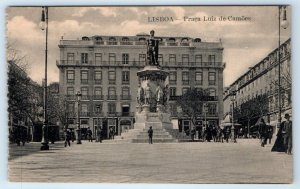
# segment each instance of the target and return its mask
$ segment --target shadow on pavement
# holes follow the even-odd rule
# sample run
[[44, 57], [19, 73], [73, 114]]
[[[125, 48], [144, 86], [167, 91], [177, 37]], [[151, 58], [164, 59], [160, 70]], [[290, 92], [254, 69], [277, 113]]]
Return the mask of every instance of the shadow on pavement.
[[17, 158], [35, 153], [45, 152], [48, 153], [55, 153], [55, 151], [61, 150], [66, 147], [64, 147], [64, 142], [60, 141], [59, 141], [54, 144], [49, 143], [49, 151], [42, 151], [40, 150], [41, 144], [40, 142], [33, 142], [27, 143], [23, 146], [17, 146], [17, 144], [9, 144], [9, 153], [8, 160], [16, 159]]

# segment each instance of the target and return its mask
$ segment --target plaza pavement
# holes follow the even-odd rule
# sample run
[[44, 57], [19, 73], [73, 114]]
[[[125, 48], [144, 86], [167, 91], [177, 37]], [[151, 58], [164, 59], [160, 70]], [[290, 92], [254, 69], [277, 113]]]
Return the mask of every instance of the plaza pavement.
[[40, 143], [30, 143], [22, 147], [14, 145], [10, 145], [9, 169], [9, 180], [13, 182], [77, 182], [100, 183], [291, 183], [293, 180], [293, 156], [277, 152], [271, 152], [271, 144], [264, 147], [260, 147], [258, 139], [241, 139], [236, 143], [208, 143], [196, 142], [152, 144], [154, 145], [133, 143], [119, 144], [99, 143], [83, 141], [83, 144], [78, 145], [74, 142], [70, 147], [64, 148], [62, 142], [58, 142], [50, 145], [50, 151], [39, 151]]

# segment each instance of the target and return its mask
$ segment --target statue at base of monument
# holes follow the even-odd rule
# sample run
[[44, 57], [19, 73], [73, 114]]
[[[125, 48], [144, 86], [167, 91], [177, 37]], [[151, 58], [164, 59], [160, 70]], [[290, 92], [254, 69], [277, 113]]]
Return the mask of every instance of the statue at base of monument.
[[150, 33], [150, 37], [151, 38], [147, 39], [147, 64], [150, 65], [159, 66], [158, 57], [158, 50], [159, 40], [154, 38], [155, 31], [153, 30], [151, 30]]
[[162, 89], [159, 85], [156, 89], [156, 95], [157, 99], [156, 97], [157, 103], [158, 105], [162, 105], [163, 103], [163, 98], [164, 94]]
[[149, 84], [148, 82], [144, 90], [145, 102], [146, 105], [149, 105], [150, 104], [151, 96], [151, 90], [149, 86]]
[[139, 83], [137, 94], [137, 102], [139, 106], [142, 106], [144, 103], [144, 90]]
[[167, 106], [169, 101], [169, 89], [168, 85], [166, 85], [163, 91], [163, 105]]

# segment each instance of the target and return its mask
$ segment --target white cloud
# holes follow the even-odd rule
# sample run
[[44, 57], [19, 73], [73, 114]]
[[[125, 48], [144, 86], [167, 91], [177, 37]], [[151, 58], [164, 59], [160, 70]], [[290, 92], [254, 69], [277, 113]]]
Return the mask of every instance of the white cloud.
[[72, 14], [72, 16], [77, 17], [82, 17], [89, 11], [100, 11], [98, 12], [104, 16], [109, 17], [113, 16], [111, 17], [115, 17], [117, 16], [116, 9], [117, 8], [111, 7], [83, 7], [85, 8], [80, 8], [77, 13]]

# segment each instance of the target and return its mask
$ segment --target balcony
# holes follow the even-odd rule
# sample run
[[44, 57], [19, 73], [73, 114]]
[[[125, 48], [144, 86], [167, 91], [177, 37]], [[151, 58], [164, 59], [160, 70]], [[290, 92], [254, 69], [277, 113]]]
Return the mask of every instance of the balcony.
[[110, 117], [117, 117], [117, 112], [107, 112], [107, 116]]
[[169, 100], [171, 101], [175, 101], [179, 99], [178, 98], [181, 96], [170, 96]]
[[93, 95], [93, 100], [104, 100], [104, 95]]
[[[206, 96], [204, 97], [203, 97], [202, 101], [218, 101], [218, 96]], [[181, 97], [179, 96], [170, 96], [169, 100], [171, 101], [175, 101], [179, 99]]]
[[104, 41], [95, 41], [94, 44], [97, 45], [104, 45]]
[[116, 80], [109, 80], [109, 84], [116, 84]]
[[120, 95], [121, 100], [131, 100], [131, 95]]
[[102, 80], [98, 79], [93, 80], [95, 81], [95, 84], [102, 84]]
[[138, 41], [134, 43], [136, 44], [134, 45], [146, 45], [146, 41]]
[[80, 117], [89, 117], [91, 115], [90, 112], [79, 112]]
[[167, 46], [177, 46], [179, 45], [175, 42], [167, 42]]
[[184, 85], [189, 85], [189, 80], [183, 80], [182, 83]]
[[81, 79], [81, 84], [88, 84], [88, 79]]
[[76, 99], [75, 95], [66, 95], [66, 99], [69, 100], [75, 100]]
[[90, 96], [88, 95], [82, 95], [81, 98], [81, 100], [90, 100]]
[[107, 100], [117, 100], [117, 95], [107, 95]]
[[187, 42], [183, 42], [179, 44], [181, 45], [179, 46], [189, 46], [191, 44]]
[[173, 84], [176, 85], [177, 84], [177, 80], [169, 80], [169, 84]]
[[118, 112], [117, 115], [119, 117], [133, 117], [134, 116], [134, 112]]
[[106, 45], [117, 45], [119, 43], [115, 41], [110, 41], [106, 43], [108, 44]]
[[77, 116], [77, 113], [70, 111], [71, 112], [67, 112], [67, 116], [68, 118], [72, 118]]
[[92, 116], [95, 117], [104, 117], [104, 112], [92, 112]]
[[195, 84], [198, 85], [203, 85], [203, 81], [201, 80], [197, 81], [196, 79]]
[[133, 45], [133, 42], [131, 41], [122, 41], [121, 40], [120, 45]]
[[216, 81], [214, 80], [209, 80], [208, 83], [210, 85], [216, 85]]

